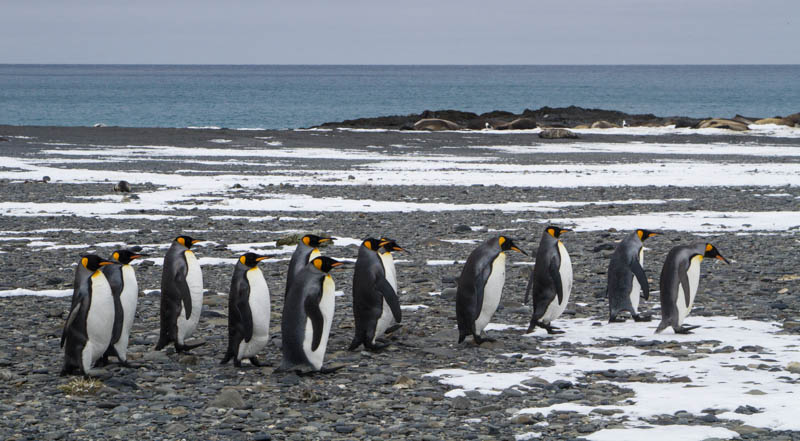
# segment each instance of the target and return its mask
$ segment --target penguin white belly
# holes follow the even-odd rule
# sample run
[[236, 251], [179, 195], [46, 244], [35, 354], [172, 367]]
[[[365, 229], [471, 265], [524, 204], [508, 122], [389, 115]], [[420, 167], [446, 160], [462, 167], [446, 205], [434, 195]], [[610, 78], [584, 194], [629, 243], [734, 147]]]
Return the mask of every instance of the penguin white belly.
[[[637, 278], [636, 278], [634, 274], [632, 282], [632, 288], [630, 294], [630, 301], [633, 308], [633, 313], [638, 313], [638, 308], [641, 294], [642, 290]], [[639, 264], [643, 267], [643, 247], [639, 253]]]
[[316, 351], [312, 351], [311, 347], [313, 338], [313, 326], [311, 320], [307, 318], [306, 323], [303, 345], [304, 352], [307, 358], [313, 367], [318, 370], [322, 367], [334, 312], [335, 300], [335, 286], [333, 280], [329, 274], [325, 276], [322, 286], [322, 295], [319, 305], [323, 318], [323, 329], [320, 343]]
[[251, 313], [253, 328], [252, 339], [248, 342], [242, 341], [239, 346], [237, 358], [240, 360], [246, 358], [253, 357], [265, 347], [269, 341], [270, 307], [270, 298], [268, 286], [261, 270], [257, 268], [253, 268], [247, 271], [246, 276], [250, 287], [250, 291], [248, 303]]
[[105, 276], [100, 271], [96, 271], [91, 277], [91, 299], [86, 319], [87, 340], [81, 354], [84, 373], [88, 372], [94, 364], [105, 352], [111, 341], [115, 311], [114, 302], [110, 286]]
[[678, 320], [678, 326], [682, 325], [684, 320], [688, 315], [692, 308], [699, 284], [700, 271], [700, 267], [703, 257], [699, 255], [695, 255], [690, 261], [690, 264], [687, 273], [689, 284], [690, 299], [688, 308], [686, 305], [683, 288], [679, 282], [679, 285], [677, 298]]
[[505, 279], [505, 269], [506, 257], [504, 252], [500, 252], [492, 263], [492, 268], [491, 273], [484, 287], [483, 303], [478, 317], [475, 322], [475, 332], [479, 335], [490, 321], [499, 304]]
[[187, 319], [183, 305], [177, 320], [178, 333], [177, 338], [179, 344], [183, 345], [186, 339], [193, 333], [197, 326], [201, 314], [202, 308], [203, 283], [200, 265], [193, 252], [189, 250], [184, 252], [187, 265], [186, 281], [188, 286], [191, 297], [192, 313]]
[[[383, 335], [387, 329], [396, 323], [394, 317], [388, 304], [384, 298], [382, 301], [382, 311], [377, 323], [374, 337], [372, 343], [375, 344], [375, 339]], [[394, 263], [391, 253], [386, 252], [379, 255], [383, 263], [386, 279], [398, 295]]]
[[573, 274], [571, 260], [567, 251], [563, 244], [559, 240], [558, 246], [560, 261], [559, 273], [561, 280], [563, 296], [560, 304], [557, 295], [548, 306], [541, 320], [543, 323], [548, 324], [560, 316], [566, 308], [571, 291], [573, 280]]
[[121, 361], [126, 361], [127, 350], [130, 332], [136, 311], [138, 299], [138, 285], [132, 265], [123, 265], [122, 269], [123, 289], [120, 295], [120, 298], [123, 310], [123, 314], [122, 331], [119, 340], [114, 346]]

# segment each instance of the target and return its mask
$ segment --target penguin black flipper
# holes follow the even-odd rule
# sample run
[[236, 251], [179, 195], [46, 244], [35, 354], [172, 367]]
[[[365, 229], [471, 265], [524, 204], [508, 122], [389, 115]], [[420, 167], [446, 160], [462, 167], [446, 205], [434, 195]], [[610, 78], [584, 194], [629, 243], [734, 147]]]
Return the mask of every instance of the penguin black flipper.
[[[678, 272], [679, 280], [681, 286], [683, 290], [685, 303], [686, 307], [689, 308], [691, 299], [690, 292], [690, 286], [687, 273], [688, 270], [688, 265], [681, 265], [681, 267]], [[686, 266], [687, 268], [682, 267]]]
[[186, 279], [186, 269], [177, 271], [174, 278], [175, 282], [174, 286], [178, 291], [179, 304], [182, 302], [185, 313], [185, 318], [188, 320], [192, 313], [192, 303], [191, 294]]
[[641, 297], [648, 301], [649, 298], [649, 285], [645, 274], [643, 269], [640, 264], [638, 258], [634, 257], [635, 258], [631, 259], [630, 268], [637, 280], [642, 290]]
[[[485, 286], [491, 274], [492, 264], [484, 265], [480, 271], [475, 276], [474, 286], [476, 295], [476, 302], [474, 306], [473, 317], [471, 321], [473, 329], [474, 327], [474, 321], [477, 320], [483, 307]], [[474, 334], [474, 329], [472, 333]]]
[[306, 314], [309, 320], [311, 320], [313, 334], [312, 339], [311, 350], [316, 352], [321, 342], [323, 330], [324, 320], [319, 304], [320, 297], [311, 296], [306, 299], [304, 306]]
[[78, 316], [81, 308], [83, 305], [83, 298], [88, 299], [88, 295], [82, 296], [79, 294], [73, 298], [73, 303], [76, 304], [70, 313], [65, 323], [61, 338], [60, 346], [63, 348], [68, 330], [71, 325]]
[[528, 283], [527, 283], [523, 300], [523, 304], [527, 304], [528, 300], [532, 294], [534, 281], [534, 275], [533, 268], [531, 268], [529, 275]]
[[235, 306], [238, 311], [240, 320], [240, 332], [245, 341], [248, 342], [252, 339], [254, 326], [253, 323], [252, 312], [249, 305], [250, 289], [249, 283], [246, 283], [246, 278], [242, 278], [239, 284], [239, 291], [240, 295], [238, 301]]
[[560, 264], [560, 259], [552, 258], [549, 268], [549, 274], [552, 280], [555, 291], [558, 299], [558, 303], [561, 304], [563, 301], [563, 287], [561, 279], [561, 275], [559, 270]]
[[399, 300], [399, 298], [389, 282], [384, 277], [376, 283], [376, 288], [381, 294], [389, 306], [396, 322], [401, 324], [402, 315]]

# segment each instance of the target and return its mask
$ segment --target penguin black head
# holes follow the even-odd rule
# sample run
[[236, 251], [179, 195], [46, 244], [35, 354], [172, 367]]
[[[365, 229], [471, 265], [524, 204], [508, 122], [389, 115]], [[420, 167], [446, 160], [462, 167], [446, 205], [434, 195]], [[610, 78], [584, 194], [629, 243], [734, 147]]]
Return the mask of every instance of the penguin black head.
[[332, 269], [340, 266], [345, 263], [337, 261], [336, 260], [326, 256], [320, 256], [312, 259], [310, 263], [314, 265], [314, 267], [323, 272], [326, 273], [330, 272]]
[[138, 258], [144, 257], [144, 255], [133, 251], [128, 249], [123, 249], [121, 250], [115, 250], [112, 255], [112, 259], [113, 259], [122, 264], [128, 264], [132, 261]]
[[326, 238], [311, 234], [307, 234], [301, 238], [302, 243], [308, 246], [315, 248], [319, 247], [321, 243], [329, 242], [335, 239], [333, 238]]
[[203, 241], [199, 239], [195, 239], [188, 236], [185, 236], [181, 235], [183, 236], [179, 236], [174, 240], [187, 248], [191, 248], [191, 246], [197, 243]]
[[92, 272], [97, 271], [100, 267], [114, 263], [110, 261], [104, 259], [94, 254], [87, 254], [81, 256], [81, 264], [87, 269]]
[[553, 226], [551, 225], [546, 228], [547, 233], [556, 238], [559, 238], [562, 233], [567, 232], [573, 231], [574, 230], [561, 228], [557, 226]]
[[705, 247], [705, 250], [704, 257], [707, 257], [716, 258], [726, 263], [727, 264], [729, 264], [729, 261], [720, 254], [716, 247], [709, 243], [707, 243]]
[[250, 252], [244, 254], [239, 257], [239, 262], [249, 268], [256, 267], [260, 261], [267, 259], [270, 256], [263, 256]]
[[659, 235], [662, 233], [647, 230], [643, 229], [637, 229], [636, 231], [637, 235], [642, 242], [646, 240], [648, 238], [654, 236]]
[[363, 246], [373, 251], [378, 251], [381, 247], [389, 242], [389, 240], [383, 239], [379, 240], [374, 238], [367, 238], [362, 242], [362, 246]]
[[383, 237], [380, 240], [382, 245], [381, 246], [384, 250], [388, 252], [395, 251], [408, 251], [398, 245], [395, 240]]
[[517, 251], [525, 255], [529, 255], [514, 244], [512, 239], [505, 236], [499, 236], [498, 241], [502, 251], [512, 250]]

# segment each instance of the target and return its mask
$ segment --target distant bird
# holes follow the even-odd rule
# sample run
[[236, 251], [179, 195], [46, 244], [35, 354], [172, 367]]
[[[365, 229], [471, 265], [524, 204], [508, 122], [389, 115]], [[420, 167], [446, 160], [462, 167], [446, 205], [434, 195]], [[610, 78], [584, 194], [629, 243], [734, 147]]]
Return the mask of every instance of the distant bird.
[[114, 191], [117, 192], [122, 192], [129, 193], [131, 192], [131, 188], [130, 184], [126, 181], [124, 180], [120, 180], [114, 187]]

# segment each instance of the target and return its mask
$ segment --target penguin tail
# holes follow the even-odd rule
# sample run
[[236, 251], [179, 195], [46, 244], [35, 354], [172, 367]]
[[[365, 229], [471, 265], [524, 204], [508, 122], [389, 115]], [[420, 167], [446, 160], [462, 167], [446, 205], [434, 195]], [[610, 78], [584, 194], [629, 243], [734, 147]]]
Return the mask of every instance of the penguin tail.
[[656, 334], [660, 333], [669, 326], [670, 326], [667, 322], [662, 320], [655, 332]]
[[468, 333], [461, 329], [459, 329], [459, 336], [458, 343], [461, 344], [466, 338], [468, 334]]

